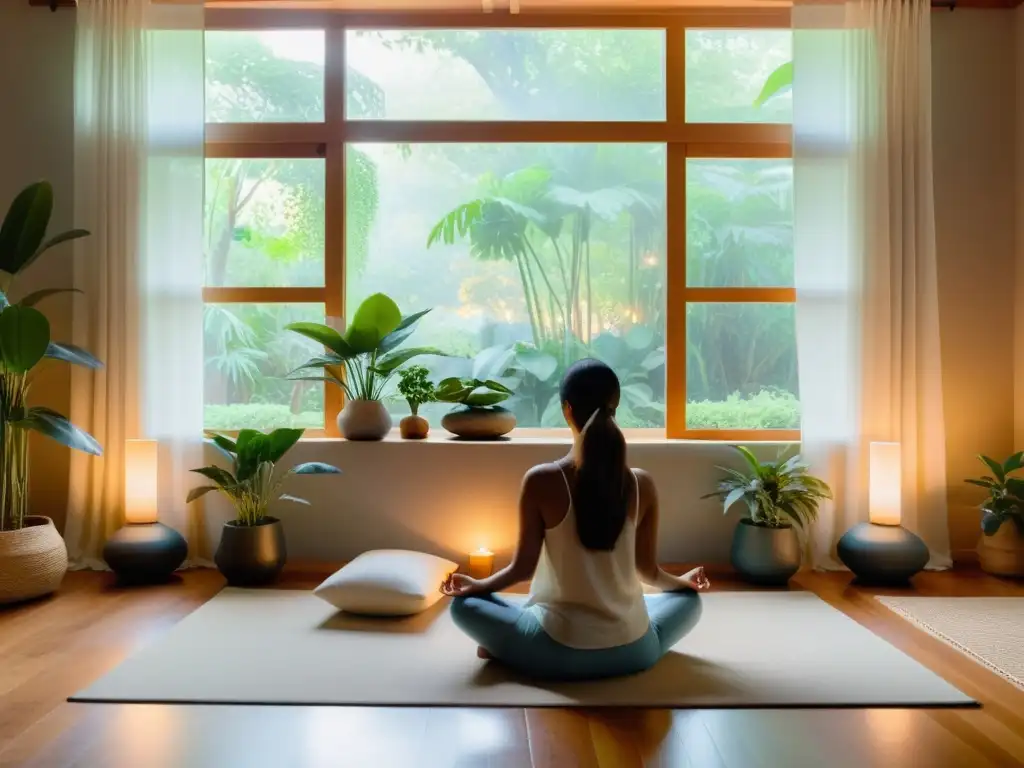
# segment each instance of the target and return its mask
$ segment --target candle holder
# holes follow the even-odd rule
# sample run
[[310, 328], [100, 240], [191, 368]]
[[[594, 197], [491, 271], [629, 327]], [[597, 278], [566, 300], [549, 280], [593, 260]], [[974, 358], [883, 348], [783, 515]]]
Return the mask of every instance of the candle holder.
[[483, 579], [488, 577], [493, 574], [494, 560], [494, 553], [482, 547], [474, 552], [469, 553], [468, 574], [471, 578], [478, 579]]

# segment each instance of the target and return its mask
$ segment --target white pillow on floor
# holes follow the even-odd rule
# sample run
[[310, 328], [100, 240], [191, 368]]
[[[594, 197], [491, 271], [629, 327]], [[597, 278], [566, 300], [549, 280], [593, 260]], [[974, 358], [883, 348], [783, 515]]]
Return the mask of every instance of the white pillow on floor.
[[438, 588], [449, 574], [458, 568], [456, 563], [429, 554], [403, 550], [375, 550], [363, 553], [328, 578], [313, 591], [316, 596], [343, 611], [365, 615], [388, 616], [404, 616], [420, 613], [436, 603], [442, 596]]

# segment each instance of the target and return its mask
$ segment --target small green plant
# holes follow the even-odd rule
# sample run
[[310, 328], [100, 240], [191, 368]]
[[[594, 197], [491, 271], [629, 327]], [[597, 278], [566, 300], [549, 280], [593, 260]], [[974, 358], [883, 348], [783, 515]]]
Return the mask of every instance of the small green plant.
[[192, 489], [187, 496], [187, 504], [212, 491], [220, 491], [230, 500], [236, 511], [235, 525], [246, 526], [260, 525], [266, 517], [269, 505], [278, 499], [308, 505], [305, 499], [280, 492], [285, 479], [291, 475], [307, 475], [340, 474], [340, 470], [332, 465], [319, 462], [309, 462], [296, 465], [275, 477], [276, 465], [304, 433], [303, 429], [281, 428], [266, 434], [251, 429], [241, 430], [236, 440], [221, 434], [212, 434], [209, 442], [231, 461], [231, 470], [214, 465], [191, 470], [211, 480], [215, 485], [205, 485]]
[[1011, 455], [1003, 464], [982, 454], [977, 457], [991, 470], [992, 475], [985, 475], [980, 478], [967, 479], [966, 482], [983, 488], [988, 492], [988, 496], [980, 506], [982, 511], [981, 528], [985, 535], [993, 536], [1006, 520], [1013, 519], [1024, 533], [1024, 478], [1009, 475], [1024, 468], [1024, 451]]
[[[325, 354], [312, 358], [286, 377], [292, 380], [308, 380], [332, 383], [342, 388], [348, 400], [378, 401], [382, 399], [386, 385], [398, 368], [413, 358], [422, 355], [446, 356], [441, 350], [431, 347], [419, 347], [398, 349], [411, 335], [420, 319], [431, 310], [425, 310], [403, 317], [396, 303], [386, 295], [379, 293], [367, 298], [358, 308], [344, 335], [329, 326], [317, 323], [303, 322], [289, 324], [286, 328], [324, 345], [328, 350]], [[310, 371], [318, 369], [324, 372], [320, 375], [311, 375]]]
[[408, 404], [412, 415], [417, 417], [419, 408], [423, 404], [433, 401], [435, 397], [435, 393], [433, 385], [429, 378], [429, 371], [425, 366], [415, 365], [405, 368], [399, 369], [398, 374], [399, 378], [398, 391]]
[[46, 288], [31, 293], [12, 303], [8, 298], [18, 275], [54, 246], [90, 235], [86, 230], [74, 229], [46, 238], [53, 207], [53, 190], [48, 182], [38, 182], [27, 187], [14, 199], [0, 227], [0, 531], [16, 530], [23, 527], [27, 510], [28, 476], [28, 431], [36, 431], [73, 449], [96, 455], [103, 453], [97, 441], [58, 412], [43, 406], [28, 406], [27, 399], [33, 373], [45, 359], [54, 359], [94, 369], [103, 365], [90, 354], [75, 345], [52, 342], [50, 325], [45, 315], [35, 308], [36, 304], [54, 294], [77, 291], [71, 288]]
[[733, 446], [743, 456], [749, 468], [748, 474], [727, 467], [717, 467], [728, 475], [720, 480], [716, 491], [701, 498], [717, 497], [723, 500], [725, 514], [736, 503], [742, 500], [746, 504], [748, 517], [753, 525], [772, 528], [786, 527], [792, 524], [801, 527], [816, 521], [820, 500], [833, 498], [831, 490], [825, 482], [808, 474], [808, 466], [802, 462], [799, 454], [787, 457], [784, 452], [774, 461], [761, 462], [745, 446]]
[[473, 408], [483, 408], [495, 406], [504, 401], [514, 394], [512, 390], [499, 382], [492, 380], [487, 380], [451, 377], [440, 382], [435, 392], [435, 399], [440, 402], [464, 405]]

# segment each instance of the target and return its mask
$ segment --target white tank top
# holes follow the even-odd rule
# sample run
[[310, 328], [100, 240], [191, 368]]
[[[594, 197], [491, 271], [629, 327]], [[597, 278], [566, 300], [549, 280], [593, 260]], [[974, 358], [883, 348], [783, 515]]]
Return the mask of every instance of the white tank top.
[[[532, 583], [528, 608], [538, 619], [545, 632], [562, 645], [580, 649], [604, 649], [628, 644], [641, 638], [648, 631], [649, 623], [642, 585], [636, 572], [635, 554], [636, 520], [628, 517], [612, 551], [589, 551], [580, 542], [577, 532], [570, 486], [564, 471], [560, 470], [569, 492], [569, 508], [559, 525], [545, 530], [542, 552]], [[637, 490], [637, 510], [639, 515], [639, 484], [634, 473]]]

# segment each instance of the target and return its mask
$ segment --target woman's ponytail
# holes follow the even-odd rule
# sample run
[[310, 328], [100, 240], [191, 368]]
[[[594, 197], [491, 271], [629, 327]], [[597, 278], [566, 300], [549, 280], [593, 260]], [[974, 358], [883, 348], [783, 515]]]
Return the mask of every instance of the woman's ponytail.
[[613, 417], [620, 395], [618, 378], [608, 366], [596, 360], [584, 360], [572, 365], [562, 381], [561, 400], [569, 405], [574, 423], [581, 435], [580, 452], [572, 495], [578, 538], [586, 549], [596, 551], [609, 551], [614, 548], [627, 518], [630, 486], [627, 482], [630, 474], [627, 463], [625, 438]]

